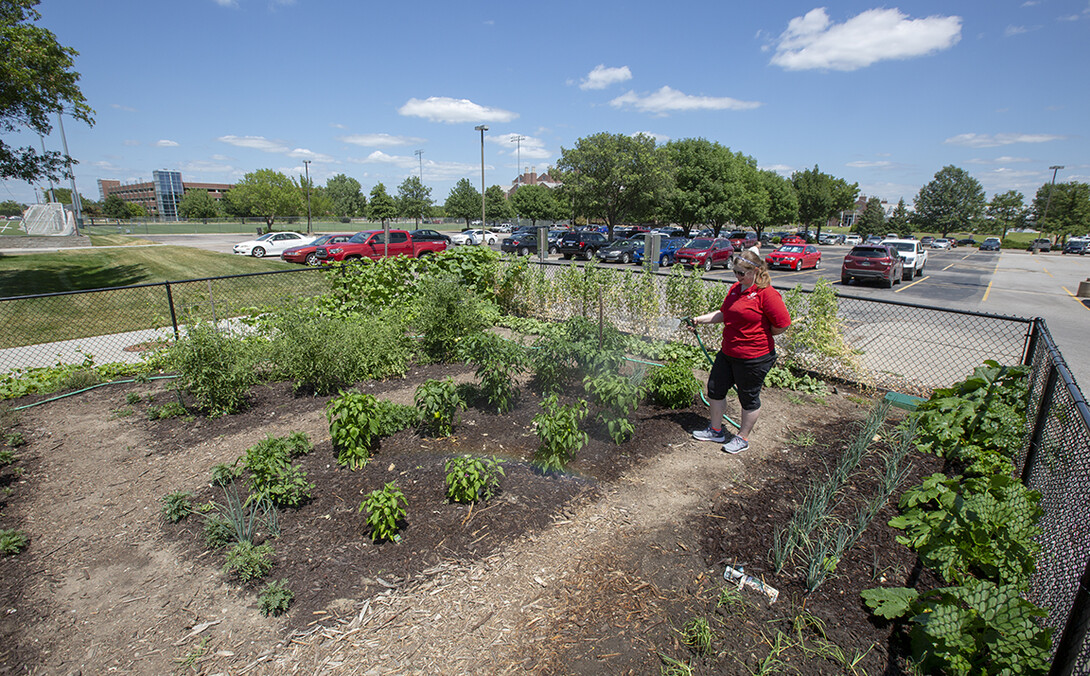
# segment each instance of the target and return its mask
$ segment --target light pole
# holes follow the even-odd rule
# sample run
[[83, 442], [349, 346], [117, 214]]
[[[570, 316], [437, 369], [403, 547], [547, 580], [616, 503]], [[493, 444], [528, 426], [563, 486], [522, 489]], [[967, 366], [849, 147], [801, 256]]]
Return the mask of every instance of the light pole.
[[[510, 141], [516, 142], [517, 150], [517, 161], [516, 184], [516, 193], [520, 186], [521, 176], [521, 161], [520, 157], [521, 141], [524, 137], [517, 135]], [[516, 225], [521, 226], [520, 217], [516, 210]]]
[[485, 125], [477, 125], [474, 129], [480, 132], [481, 142], [481, 183], [482, 187], [481, 194], [481, 211], [482, 215], [481, 222], [481, 227], [485, 228], [485, 176], [484, 153], [484, 132], [488, 131], [489, 127]]
[[311, 234], [311, 217], [310, 194], [309, 166], [310, 160], [304, 160], [307, 186], [307, 235]]
[[1056, 177], [1058, 170], [1065, 168], [1063, 165], [1054, 165], [1049, 167], [1053, 172], [1053, 176], [1051, 181], [1050, 188], [1046, 201], [1046, 206], [1041, 219], [1041, 226], [1043, 231], [1045, 222], [1049, 209], [1054, 189]]
[[413, 152], [418, 157], [419, 163], [419, 177], [422, 185], [422, 155], [424, 151], [421, 148]]

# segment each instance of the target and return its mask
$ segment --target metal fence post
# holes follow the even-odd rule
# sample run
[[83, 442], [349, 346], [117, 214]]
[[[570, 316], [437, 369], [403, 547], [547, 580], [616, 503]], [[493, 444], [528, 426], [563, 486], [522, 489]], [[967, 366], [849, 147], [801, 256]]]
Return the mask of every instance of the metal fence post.
[[1027, 333], [1022, 362], [1023, 365], [1032, 365], [1040, 332], [1039, 327], [1040, 317], [1031, 320], [1029, 329]]
[[180, 339], [178, 326], [170, 282], [164, 282], [167, 294], [168, 302], [175, 339], [176, 340]]

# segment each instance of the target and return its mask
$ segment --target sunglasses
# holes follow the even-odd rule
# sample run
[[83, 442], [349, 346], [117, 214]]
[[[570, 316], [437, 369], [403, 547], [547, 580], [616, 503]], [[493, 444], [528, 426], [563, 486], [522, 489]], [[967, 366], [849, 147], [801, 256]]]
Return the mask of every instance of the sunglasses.
[[741, 268], [735, 265], [734, 270], [735, 275], [740, 278], [743, 277], [751, 271], [755, 269], [751, 267]]

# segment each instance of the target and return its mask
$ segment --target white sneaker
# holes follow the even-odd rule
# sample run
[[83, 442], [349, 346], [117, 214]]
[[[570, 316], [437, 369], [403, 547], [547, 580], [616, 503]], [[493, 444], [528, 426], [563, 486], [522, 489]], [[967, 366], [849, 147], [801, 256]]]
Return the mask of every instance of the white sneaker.
[[722, 451], [731, 454], [736, 454], [748, 449], [749, 447], [747, 440], [737, 435], [733, 435], [731, 439], [722, 446]]
[[701, 441], [705, 441], [717, 443], [724, 443], [727, 439], [726, 433], [724, 429], [715, 430], [709, 425], [707, 428], [695, 431], [692, 434], [693, 438]]

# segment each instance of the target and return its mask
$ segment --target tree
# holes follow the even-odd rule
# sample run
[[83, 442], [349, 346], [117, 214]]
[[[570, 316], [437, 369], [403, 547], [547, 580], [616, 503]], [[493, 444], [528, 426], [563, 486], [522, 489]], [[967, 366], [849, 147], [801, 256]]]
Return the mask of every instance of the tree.
[[298, 217], [305, 209], [304, 199], [297, 184], [290, 178], [282, 173], [267, 169], [261, 169], [247, 174], [230, 190], [225, 194], [225, 199], [230, 202], [239, 215], [263, 217], [270, 230], [277, 217]]
[[[53, 200], [59, 203], [70, 205], [72, 204], [72, 191], [67, 188], [55, 187], [52, 189], [53, 193]], [[47, 189], [43, 188], [42, 190], [43, 194], [47, 194]]]
[[6, 217], [17, 216], [21, 216], [27, 207], [13, 200], [6, 200], [0, 203], [0, 216]]
[[564, 184], [561, 189], [577, 213], [604, 220], [611, 236], [615, 225], [625, 218], [637, 218], [650, 213], [668, 194], [669, 177], [663, 155], [657, 152], [654, 139], [643, 134], [631, 135], [601, 133], [578, 139], [574, 148], [561, 150], [561, 157], [557, 164], [558, 179]]
[[119, 219], [128, 217], [129, 213], [126, 206], [126, 202], [119, 196], [115, 194], [109, 194], [103, 202], [102, 207], [104, 215], [109, 218], [115, 218]]
[[885, 214], [880, 198], [876, 197], [870, 197], [867, 202], [863, 213], [855, 227], [856, 232], [865, 238], [870, 235], [882, 235], [886, 230], [886, 223]]
[[756, 230], [759, 237], [766, 227], [781, 228], [798, 221], [799, 205], [797, 194], [791, 181], [770, 170], [761, 170], [761, 184], [762, 188], [768, 196], [769, 205], [766, 219], [757, 224]]
[[178, 214], [187, 219], [197, 219], [214, 218], [218, 216], [220, 212], [219, 204], [209, 194], [207, 190], [201, 189], [193, 189], [185, 193], [178, 205]]
[[1021, 226], [1025, 219], [1026, 211], [1024, 203], [1024, 196], [1018, 190], [1011, 190], [994, 195], [991, 201], [986, 205], [986, 221], [992, 224], [987, 231], [998, 233], [1001, 238], [1005, 238], [1008, 231], [1012, 228]]
[[[1063, 238], [1074, 234], [1081, 235], [1090, 231], [1090, 184], [1072, 181], [1067, 183], [1057, 184], [1045, 184], [1038, 190], [1033, 202], [1033, 208], [1041, 231], [1053, 232]], [[1048, 196], [1051, 191], [1052, 198], [1049, 204]], [[1046, 206], [1048, 213], [1044, 214]]]
[[447, 216], [464, 220], [468, 229], [471, 220], [482, 215], [482, 201], [480, 192], [476, 190], [469, 179], [462, 178], [452, 188], [444, 204], [445, 212]]
[[[42, 17], [34, 7], [39, 0], [6, 0], [0, 4], [0, 133], [18, 132], [24, 129], [46, 137], [52, 130], [51, 117], [63, 111], [93, 127], [93, 112], [77, 85], [80, 75], [73, 70], [73, 58], [79, 54], [73, 49], [61, 46], [50, 31], [31, 24]], [[65, 163], [74, 160], [56, 151], [45, 151], [40, 154], [31, 146], [15, 148], [0, 140], [0, 179], [14, 178], [31, 183], [47, 178], [56, 181], [69, 174], [64, 168]]]
[[799, 220], [809, 228], [817, 224], [817, 235], [820, 236], [822, 228], [828, 220], [843, 211], [852, 209], [858, 196], [858, 184], [849, 184], [843, 180], [824, 173], [815, 165], [813, 169], [794, 173], [791, 180], [797, 192], [799, 203]]
[[130, 219], [141, 218], [145, 218], [149, 215], [147, 209], [141, 204], [131, 202], [125, 203], [126, 217]]
[[960, 231], [971, 232], [974, 222], [983, 215], [985, 208], [985, 194], [981, 184], [966, 171], [952, 165], [948, 165], [935, 174], [933, 180], [921, 188], [915, 199], [915, 221], [925, 230], [933, 232], [941, 232], [944, 239], [950, 231]]
[[905, 201], [901, 197], [888, 222], [888, 226], [891, 231], [897, 232], [900, 237], [906, 237], [912, 233], [912, 225]]
[[370, 203], [368, 207], [368, 215], [371, 220], [379, 220], [385, 229], [386, 221], [397, 216], [398, 212], [397, 206], [394, 200], [387, 192], [384, 184], [378, 183], [372, 189], [370, 195]]
[[418, 176], [409, 176], [398, 186], [398, 194], [396, 199], [399, 215], [405, 217], [413, 217], [419, 227], [421, 220], [427, 216], [433, 201], [431, 197], [431, 188], [423, 185]]
[[520, 215], [531, 219], [531, 225], [536, 226], [536, 220], [555, 220], [559, 213], [559, 206], [554, 197], [551, 189], [541, 185], [525, 185], [519, 187], [511, 197], [512, 207]]
[[485, 202], [487, 217], [492, 220], [504, 222], [509, 221], [515, 217], [514, 211], [503, 189], [499, 185], [488, 186], [485, 192]]
[[347, 176], [342, 173], [328, 179], [325, 189], [326, 194], [331, 202], [333, 214], [342, 218], [348, 218], [360, 216], [366, 212], [366, 200], [361, 191], [361, 184], [355, 179]]

